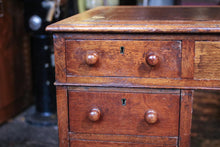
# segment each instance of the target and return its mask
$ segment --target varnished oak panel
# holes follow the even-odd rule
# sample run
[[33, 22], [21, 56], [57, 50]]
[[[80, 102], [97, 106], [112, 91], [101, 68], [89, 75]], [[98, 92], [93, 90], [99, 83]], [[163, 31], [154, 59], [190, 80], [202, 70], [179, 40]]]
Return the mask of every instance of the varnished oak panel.
[[158, 89], [142, 88], [135, 88], [123, 87], [117, 88], [119, 87], [104, 87], [106, 86], [99, 87], [89, 86], [91, 87], [86, 86], [82, 86], [78, 87], [74, 86], [68, 86], [67, 89], [73, 91], [79, 91], [84, 92], [82, 91], [89, 92], [118, 92], [135, 93], [139, 93], [156, 94], [178, 94], [176, 95], [180, 94], [180, 90], [166, 89]]
[[220, 80], [220, 41], [213, 42], [209, 41], [197, 41], [195, 44], [195, 68], [194, 79], [198, 79], [213, 80]]
[[181, 97], [180, 116], [179, 133], [179, 147], [190, 147], [191, 128], [192, 114], [193, 108], [192, 110], [193, 100], [193, 95], [194, 91], [192, 90], [181, 90]]
[[70, 76], [68, 77], [67, 78], [67, 83], [56, 83], [56, 85], [72, 85], [77, 86], [75, 85], [82, 86], [108, 86], [119, 87], [117, 86], [124, 87], [137, 87], [156, 88], [165, 88], [184, 89], [207, 89], [220, 90], [220, 80], [203, 80], [183, 79], [163, 79], [143, 78], [135, 78], [115, 77], [78, 77]]
[[181, 7], [176, 6], [168, 7], [144, 7], [132, 6], [134, 7], [126, 6], [117, 6], [113, 7], [99, 7], [95, 9], [79, 14], [56, 23], [51, 25], [47, 27], [47, 31], [66, 32], [109, 32], [132, 33], [208, 33], [215, 33], [220, 32], [220, 17], [217, 15], [212, 15], [219, 13], [220, 8], [216, 6], [216, 7]]
[[[80, 40], [76, 41], [72, 40], [67, 40], [66, 45], [67, 74], [77, 76], [101, 76], [134, 77], [153, 77], [176, 78], [180, 77], [181, 53], [181, 43], [177, 41], [142, 41], [122, 40], [118, 41], [88, 40]], [[95, 51], [97, 53], [98, 59], [97, 63], [93, 65], [88, 65], [86, 62], [86, 54], [91, 51]], [[159, 60], [157, 65], [151, 66], [146, 63], [146, 58], [150, 55], [154, 55], [158, 56]], [[122, 46], [124, 50], [124, 53], [120, 53]]]
[[[69, 99], [69, 117], [70, 131], [76, 133], [87, 133], [110, 134], [127, 134], [132, 135], [139, 134], [137, 135], [160, 136], [178, 136], [179, 110], [179, 94], [155, 94], [135, 93], [101, 92], [92, 92], [68, 91]], [[145, 112], [150, 109], [155, 110], [158, 114], [158, 121], [154, 124], [148, 124], [144, 119]], [[99, 120], [95, 122], [89, 120], [88, 116], [89, 112], [93, 108], [98, 108], [101, 112], [101, 116]], [[122, 103], [122, 99], [126, 99], [126, 103], [124, 106]]]
[[55, 64], [55, 73], [56, 81], [62, 82], [66, 82], [66, 66], [65, 49], [65, 39], [63, 35], [59, 34], [55, 34], [53, 35], [54, 47]]
[[133, 135], [123, 135], [115, 134], [117, 135], [105, 134], [106, 135], [100, 134], [83, 134], [73, 133], [69, 133], [70, 137], [70, 140], [74, 140], [95, 141], [111, 142], [132, 143], [148, 144], [161, 145], [177, 145], [177, 143], [178, 137], [168, 137], [162, 136], [164, 137], [156, 136], [151, 136]]
[[70, 147], [92, 147], [90, 146], [95, 147], [165, 147], [163, 146], [168, 147], [176, 147], [176, 145], [156, 145], [148, 144], [134, 143], [118, 142], [112, 142], [96, 141], [89, 141], [81, 140], [83, 141], [77, 140], [71, 140], [70, 143]]
[[192, 41], [196, 40], [197, 41], [208, 41], [206, 40], [213, 41], [218, 41], [220, 40], [220, 36], [217, 34], [208, 34], [210, 33], [204, 34], [196, 34], [198, 33], [193, 34], [189, 34], [183, 33], [179, 34], [171, 33], [128, 33], [124, 34], [116, 33], [94, 33], [90, 32], [86, 33], [79, 32], [73, 33], [68, 32], [64, 33], [63, 32], [59, 32], [58, 34], [65, 35], [65, 39], [68, 40], [146, 40], [144, 41], [148, 40], [161, 41], [161, 40], [166, 41], [185, 40]]
[[195, 45], [194, 40], [182, 40], [182, 57], [181, 61], [182, 59], [181, 66], [181, 77], [184, 79], [193, 79], [194, 73], [194, 49]]
[[68, 116], [68, 102], [67, 91], [66, 87], [57, 86], [56, 92], [57, 100], [57, 113], [58, 121], [59, 137], [59, 146], [62, 147], [69, 147], [69, 138], [68, 131], [69, 133]]

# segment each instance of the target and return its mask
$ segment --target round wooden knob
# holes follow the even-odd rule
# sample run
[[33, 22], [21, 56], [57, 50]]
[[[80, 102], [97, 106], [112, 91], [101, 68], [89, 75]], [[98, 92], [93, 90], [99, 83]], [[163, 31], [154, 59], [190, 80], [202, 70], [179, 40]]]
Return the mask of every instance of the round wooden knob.
[[158, 121], [158, 117], [157, 112], [151, 109], [146, 112], [144, 118], [145, 116], [145, 121], [150, 124], [153, 124], [157, 122]]
[[93, 65], [97, 63], [98, 59], [98, 54], [95, 52], [89, 52], [91, 53], [87, 53], [86, 56], [86, 63], [89, 65]]
[[100, 118], [101, 113], [99, 109], [98, 108], [94, 108], [90, 110], [89, 115], [89, 119], [92, 121], [98, 121]]
[[159, 62], [159, 57], [158, 56], [153, 54], [154, 55], [151, 55], [147, 56], [146, 61], [148, 65], [152, 66], [156, 66]]

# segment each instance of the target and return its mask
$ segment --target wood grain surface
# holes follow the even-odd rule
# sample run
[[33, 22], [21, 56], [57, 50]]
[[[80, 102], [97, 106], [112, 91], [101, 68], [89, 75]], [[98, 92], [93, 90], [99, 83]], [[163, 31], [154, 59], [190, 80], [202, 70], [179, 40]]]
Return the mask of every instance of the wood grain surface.
[[109, 32], [132, 33], [208, 33], [213, 33], [220, 32], [220, 27], [219, 29], [220, 21], [220, 17], [217, 15], [213, 15], [219, 12], [220, 8], [216, 6], [202, 7], [180, 7], [176, 6], [168, 7], [146, 7], [132, 6], [134, 7], [126, 6], [117, 6], [113, 7], [99, 7], [81, 14], [76, 15], [51, 25], [47, 27], [47, 31], [66, 32]]
[[195, 51], [194, 53], [195, 45], [194, 40], [182, 40], [182, 53], [181, 70], [181, 77], [184, 79], [193, 79], [194, 73], [194, 61]]
[[66, 82], [66, 66], [65, 49], [65, 40], [64, 36], [56, 34], [53, 35], [54, 47], [55, 64], [55, 75], [56, 81], [61, 82]]
[[84, 92], [82, 91], [89, 92], [115, 92], [132, 93], [140, 93], [153, 94], [151, 93], [156, 94], [180, 94], [180, 90], [178, 89], [157, 89], [143, 88], [139, 88], [119, 87], [121, 88], [117, 87], [107, 87], [103, 86], [99, 87], [91, 86], [68, 86], [67, 89], [71, 91], [79, 91]]
[[[56, 71], [56, 75], [61, 75], [56, 78], [57, 82], [55, 83], [58, 85], [78, 85], [89, 86], [87, 85], [96, 86], [119, 86], [126, 87], [124, 86], [133, 87], [140, 87], [163, 88], [168, 88], [199, 89], [220, 89], [220, 80], [192, 79], [194, 75], [194, 68], [196, 68], [194, 62], [194, 40], [200, 41], [209, 40], [213, 42], [217, 42], [220, 38], [218, 35], [212, 34], [197, 35], [195, 34], [178, 34], [180, 35], [172, 34], [105, 34], [77, 33], [73, 35], [66, 33], [67, 34], [61, 33], [57, 33], [56, 36], [60, 36], [62, 41], [69, 40], [67, 41], [78, 40], [96, 40], [101, 41], [111, 40], [111, 41], [116, 39], [120, 42], [122, 40], [145, 41], [159, 41], [164, 40], [173, 42], [175, 40], [182, 41], [181, 46], [182, 46], [181, 53], [182, 58], [181, 65], [181, 79], [158, 79], [150, 78], [144, 79], [146, 78], [128, 77], [96, 77], [90, 78], [90, 76], [82, 76], [66, 75], [66, 56], [74, 56], [66, 54], [65, 44], [60, 41], [60, 46], [57, 46], [57, 50], [62, 49], [62, 53], [56, 54], [56, 46], [55, 49], [55, 56], [57, 54], [56, 63], [57, 61]], [[117, 54], [120, 54], [120, 48], [119, 46]], [[93, 67], [88, 66], [89, 70]], [[82, 56], [76, 58], [82, 59]], [[86, 66], [86, 62], [82, 65]], [[84, 74], [86, 72], [80, 71]], [[75, 63], [69, 63], [73, 65]], [[64, 82], [58, 82], [62, 80]], [[95, 72], [93, 69], [93, 74]], [[163, 76], [162, 74], [158, 76]], [[55, 43], [58, 45], [59, 43]], [[127, 70], [129, 70], [130, 66]], [[126, 47], [125, 50], [126, 53]]]
[[163, 146], [168, 147], [176, 147], [176, 145], [156, 145], [148, 144], [134, 143], [118, 142], [112, 142], [96, 141], [89, 141], [81, 140], [83, 141], [75, 140], [71, 140], [70, 142], [70, 146], [73, 147], [92, 147], [90, 146], [99, 147], [135, 147], [133, 146], [138, 147], [165, 147]]
[[179, 133], [179, 147], [190, 147], [191, 131], [192, 116], [193, 108], [192, 110], [193, 104], [193, 90], [181, 90], [181, 97], [180, 112], [180, 116]]
[[[80, 92], [68, 91], [69, 99], [69, 117], [70, 131], [76, 133], [116, 134], [140, 135], [155, 136], [178, 136], [179, 110], [179, 94], [153, 94], [137, 93], [97, 92]], [[158, 121], [154, 124], [148, 124], [144, 119], [145, 112], [150, 109], [152, 109], [158, 113]], [[88, 116], [89, 112], [93, 108], [99, 108], [101, 112], [101, 117], [98, 121], [94, 122], [89, 120]], [[125, 104], [123, 104], [122, 99], [125, 99]]]
[[214, 41], [197, 41], [195, 44], [195, 62], [194, 64], [195, 68], [194, 79], [198, 79], [213, 80], [220, 80], [220, 41], [212, 42]]
[[200, 34], [194, 34], [180, 33], [182, 34], [174, 33], [123, 33], [97, 33], [89, 32], [85, 33], [81, 32], [73, 32], [75, 33], [67, 32], [54, 32], [55, 34], [59, 34], [65, 37], [66, 40], [135, 40], [133, 41], [138, 40], [159, 41], [162, 41], [160, 40], [167, 41], [173, 41], [188, 40], [195, 41], [193, 40], [200, 41], [218, 41], [220, 40], [220, 36], [216, 33], [212, 33]]
[[65, 87], [57, 86], [56, 92], [57, 100], [57, 113], [58, 121], [59, 137], [59, 146], [62, 147], [69, 147], [69, 134], [68, 136], [69, 129], [68, 125], [69, 127], [68, 110], [68, 104], [67, 89]]
[[124, 87], [131, 87], [160, 88], [165, 88], [184, 89], [207, 89], [220, 90], [220, 81], [218, 80], [202, 80], [182, 79], [170, 79], [142, 78], [136, 78], [116, 77], [89, 77], [78, 77], [70, 76], [68, 77], [67, 78], [67, 83], [56, 83], [56, 85], [60, 85], [85, 86], [99, 86]]
[[[122, 77], [148, 77], [157, 78], [161, 77], [168, 78], [176, 78], [180, 77], [181, 57], [181, 43], [177, 41], [142, 41], [122, 40], [118, 41], [88, 40], [90, 41], [84, 40], [76, 41], [72, 40], [68, 40], [66, 43], [66, 49], [67, 75], [80, 76], [106, 76], [113, 77], [111, 76]], [[99, 60], [95, 65], [88, 65], [85, 58], [88, 51], [93, 51], [97, 52]], [[159, 63], [155, 66], [151, 66], [146, 63], [146, 58], [153, 53], [159, 57]], [[123, 53], [121, 53], [121, 48], [123, 48]]]
[[152, 136], [134, 135], [126, 135], [114, 134], [116, 135], [108, 134], [104, 134], [106, 135], [100, 134], [93, 134], [75, 133], [71, 133], [73, 132], [69, 133], [70, 137], [70, 140], [76, 140], [81, 141], [79, 140], [91, 141], [95, 141], [112, 142], [130, 143], [151, 144], [158, 145], [177, 145], [177, 143], [178, 137], [170, 137], [162, 136], [164, 137], [158, 136]]

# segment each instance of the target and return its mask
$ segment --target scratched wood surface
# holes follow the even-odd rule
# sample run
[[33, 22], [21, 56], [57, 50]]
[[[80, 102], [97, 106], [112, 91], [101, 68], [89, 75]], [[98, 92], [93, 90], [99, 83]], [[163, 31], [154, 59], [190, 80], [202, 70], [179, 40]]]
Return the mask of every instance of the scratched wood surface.
[[70, 147], [89, 147], [93, 146], [98, 147], [135, 147], [133, 146], [138, 147], [176, 147], [176, 145], [159, 145], [147, 144], [135, 143], [119, 142], [113, 142], [97, 141], [83, 141], [75, 140], [71, 140], [70, 143]]
[[[69, 117], [70, 131], [76, 133], [85, 133], [108, 134], [121, 134], [136, 135], [161, 136], [178, 136], [179, 110], [179, 94], [161, 94], [131, 93], [105, 92], [80, 92], [68, 91], [69, 99]], [[158, 114], [158, 120], [155, 124], [151, 124], [147, 123], [144, 119], [145, 112], [150, 109], [155, 110]], [[93, 122], [88, 118], [88, 114], [91, 109], [97, 107], [101, 112], [101, 118], [97, 122]], [[126, 103], [123, 106], [122, 99], [126, 99]]]
[[190, 146], [191, 132], [192, 113], [193, 109], [192, 110], [193, 104], [193, 90], [181, 90], [181, 99], [180, 112], [180, 116], [179, 133], [179, 147], [188, 147]]
[[47, 29], [48, 31], [67, 32], [110, 32], [133, 33], [141, 32], [150, 33], [166, 32], [173, 33], [191, 33], [220, 32], [220, 27], [219, 29], [220, 21], [220, 17], [217, 15], [212, 15], [219, 13], [220, 8], [216, 6], [204, 7], [166, 7], [143, 7], [135, 6], [131, 7], [127, 6], [116, 6], [114, 7], [99, 7], [81, 14], [76, 15], [51, 25]]
[[152, 144], [161, 146], [162, 145], [176, 145], [178, 140], [178, 137], [170, 137], [162, 136], [164, 137], [158, 136], [152, 136], [134, 135], [126, 135], [116, 134], [118, 135], [110, 134], [104, 134], [106, 135], [100, 134], [93, 134], [75, 133], [71, 132], [70, 134], [69, 132], [70, 138], [70, 140], [80, 140], [97, 142], [97, 141], [109, 143], [113, 142], [124, 143], [128, 143], [132, 144], [133, 143], [148, 144]]
[[59, 146], [62, 147], [69, 147], [69, 138], [68, 131], [69, 133], [68, 124], [69, 121], [68, 116], [68, 103], [67, 98], [68, 100], [67, 93], [67, 89], [64, 87], [57, 87], [56, 91], [57, 99], [57, 113], [58, 121], [59, 137]]
[[61, 82], [66, 82], [66, 67], [65, 50], [65, 40], [63, 36], [61, 35], [55, 34], [53, 35], [54, 47], [55, 64], [55, 75], [56, 81]]
[[[69, 33], [57, 33], [55, 38], [55, 45], [56, 75], [57, 85], [82, 85], [86, 86], [90, 85], [95, 86], [117, 86], [140, 87], [163, 88], [172, 88], [195, 89], [220, 89], [220, 80], [214, 80], [219, 77], [217, 72], [213, 73], [218, 75], [210, 80], [203, 79], [203, 80], [198, 79], [193, 79], [195, 66], [194, 61], [194, 41], [210, 40], [217, 43], [220, 38], [218, 35], [212, 34], [196, 35], [198, 34], [189, 35], [183, 34], [179, 35], [173, 34], [165, 34], [161, 35], [149, 34], [123, 34], [93, 34], [89, 33], [87, 34], [79, 33], [72, 35]], [[181, 55], [182, 59], [180, 69], [181, 67], [181, 79], [177, 78], [173, 79], [168, 79], [166, 78], [158, 80], [154, 78], [150, 78], [126, 77], [116, 77], [108, 76], [98, 77], [98, 76], [91, 78], [85, 75], [90, 72], [75, 71], [82, 75], [74, 76], [73, 73], [75, 69], [73, 68], [77, 62], [69, 62], [79, 59], [82, 63], [80, 68], [86, 70], [95, 68], [87, 66], [83, 59], [82, 55], [74, 57], [74, 55], [71, 51], [74, 51], [74, 46], [80, 46], [78, 45], [74, 45], [72, 40], [83, 40], [86, 42], [89, 40], [104, 41], [115, 40], [116, 38], [118, 42], [125, 40], [141, 41], [145, 40], [151, 42], [165, 40], [172, 42], [175, 38], [178, 42], [182, 40], [181, 47]], [[160, 68], [156, 68], [156, 70], [149, 72], [151, 73], [145, 74], [147, 71], [141, 70], [144, 76], [154, 76], [163, 77], [160, 71], [159, 73]], [[173, 75], [169, 73], [169, 67], [162, 67], [164, 69], [168, 69], [162, 73], [175, 77], [178, 75]], [[63, 41], [67, 40], [67, 42], [71, 42], [68, 47], [68, 49], [65, 49], [66, 44]], [[130, 70], [132, 66], [130, 66], [124, 70], [130, 71], [134, 73], [136, 71]], [[219, 60], [215, 58], [213, 61], [213, 65], [217, 64]], [[82, 47], [77, 50], [80, 54], [80, 52], [85, 51]], [[120, 44], [117, 50], [120, 55]], [[86, 48], [91, 48], [88, 46], [84, 45], [82, 46]], [[94, 70], [93, 69], [92, 75], [96, 74]], [[106, 69], [113, 66], [103, 67]], [[140, 75], [140, 72], [137, 71], [136, 74]], [[139, 64], [135, 60], [135, 65]], [[67, 71], [67, 61], [69, 66]], [[104, 70], [108, 73], [112, 71]], [[168, 62], [172, 62], [172, 61], [168, 59]], [[165, 51], [165, 55], [170, 56], [166, 53]], [[100, 73], [98, 75], [102, 74], [102, 72], [98, 72]], [[173, 65], [175, 63], [169, 63]], [[145, 67], [148, 67], [147, 63]], [[163, 73], [166, 71], [168, 73]], [[167, 61], [163, 62], [166, 63]], [[126, 47], [125, 50], [126, 53]], [[172, 58], [172, 56], [169, 57]]]
[[195, 43], [195, 64], [194, 62], [195, 68], [194, 79], [201, 79], [216, 80], [220, 80], [220, 41], [212, 42], [214, 41], [199, 41]]
[[[166, 146], [176, 146], [178, 142], [180, 147], [185, 147], [190, 145], [190, 135], [192, 111], [192, 103], [193, 93], [191, 89], [205, 89], [220, 90], [220, 83], [218, 69], [218, 59], [213, 59], [210, 64], [205, 55], [198, 63], [197, 57], [207, 52], [207, 56], [219, 57], [218, 55], [210, 53], [204, 47], [212, 48], [210, 50], [218, 53], [218, 44], [203, 44], [198, 47], [197, 42], [218, 42], [220, 39], [219, 35], [220, 29], [220, 16], [212, 14], [218, 14], [220, 7], [215, 6], [203, 7], [134, 7], [125, 6], [121, 7], [100, 7], [72, 17], [48, 26], [46, 30], [56, 32], [55, 37], [55, 51], [57, 79], [56, 86], [63, 86], [67, 91], [68, 102], [57, 106], [67, 109], [63, 115], [66, 121], [68, 116], [70, 121], [66, 122], [61, 118], [58, 120], [65, 125], [60, 125], [60, 131], [65, 131], [64, 136], [61, 134], [61, 139], [70, 139], [69, 146]], [[137, 58], [143, 54], [145, 46], [150, 47], [155, 47], [154, 51], [159, 51], [165, 57], [162, 61], [167, 64], [160, 64], [158, 71], [152, 71], [149, 73], [143, 70], [139, 71], [138, 64], [145, 60]], [[158, 121], [154, 124], [146, 124], [146, 112], [145, 108], [150, 108], [155, 109], [158, 113]], [[171, 89], [167, 91], [143, 90], [143, 88], [158, 88]], [[156, 145], [150, 142], [152, 138], [148, 135], [160, 137]], [[211, 70], [214, 73], [211, 75], [204, 72], [206, 68]], [[175, 47], [175, 43], [181, 46], [177, 48], [180, 52], [173, 52]], [[172, 89], [181, 90], [181, 93], [170, 93]], [[122, 99], [127, 97], [127, 104], [122, 106]], [[123, 46], [125, 50], [124, 55], [120, 54], [120, 48]], [[129, 135], [134, 142], [125, 142], [129, 139], [126, 135]], [[151, 63], [158, 62], [155, 56]], [[105, 50], [112, 56], [105, 56]], [[146, 138], [143, 140], [137, 135], [142, 135]], [[106, 135], [112, 135], [110, 141]], [[177, 142], [172, 137], [179, 137]], [[204, 73], [206, 78], [199, 77]], [[92, 109], [98, 105], [99, 109]], [[142, 50], [136, 50], [141, 46]], [[124, 135], [117, 138], [116, 135]], [[127, 48], [130, 53], [126, 54]], [[176, 71], [172, 70], [170, 64]], [[157, 115], [153, 115], [154, 120], [155, 119]], [[70, 133], [66, 135], [69, 128]], [[169, 143], [164, 145], [163, 141]], [[84, 139], [89, 137], [91, 140]], [[168, 59], [172, 59], [172, 63]]]
[[[102, 40], [66, 40], [66, 49], [67, 75], [80, 76], [105, 76], [128, 77], [135, 77], [168, 78], [180, 78], [181, 56], [181, 42], [175, 41], [143, 41], [121, 40], [104, 41]], [[96, 52], [98, 56], [98, 60], [96, 64], [92, 65], [88, 65], [86, 62], [86, 54], [90, 51]], [[158, 63], [154, 66], [149, 65], [145, 60], [151, 55], [156, 55], [159, 59]]]

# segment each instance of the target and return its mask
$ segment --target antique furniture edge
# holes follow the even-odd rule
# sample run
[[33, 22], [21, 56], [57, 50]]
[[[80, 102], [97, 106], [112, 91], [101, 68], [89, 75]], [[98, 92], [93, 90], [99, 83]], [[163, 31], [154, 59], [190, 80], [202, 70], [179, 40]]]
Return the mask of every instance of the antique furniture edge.
[[[177, 19], [169, 20], [161, 20], [157, 19], [153, 20], [118, 20], [120, 21], [110, 20], [108, 21], [102, 13], [108, 13], [105, 11], [114, 11], [114, 9], [125, 8], [129, 8], [129, 6], [118, 6], [112, 7], [106, 6], [102, 6], [96, 8], [74, 16], [65, 19], [48, 26], [47, 26], [46, 30], [56, 32], [88, 32], [117, 33], [220, 33], [220, 19], [214, 20], [198, 20], [193, 18], [184, 20]], [[146, 7], [151, 9], [158, 8], [185, 8], [194, 9], [201, 8], [205, 8], [201, 6], [176, 6], [150, 7]], [[220, 8], [219, 6], [207, 6], [206, 8]], [[147, 8], [140, 6], [132, 6], [132, 8]], [[100, 13], [94, 13], [98, 11]]]
[[179, 131], [179, 146], [182, 147], [190, 147], [191, 127], [192, 116], [193, 110], [192, 105], [193, 107], [193, 97], [194, 91], [192, 90], [181, 90], [181, 97], [180, 110], [180, 114]]
[[[138, 80], [133, 78], [126, 79], [122, 80], [124, 79], [119, 80], [119, 78], [108, 78], [103, 81], [104, 82], [97, 82], [101, 80], [101, 78], [99, 77], [94, 77], [93, 80], [89, 80], [88, 78], [82, 79], [78, 79], [76, 76], [73, 80], [72, 78], [70, 83], [70, 81], [66, 83], [58, 82], [53, 83], [57, 86], [65, 85], [66, 86], [86, 86], [101, 87], [99, 86], [108, 87], [120, 87], [139, 88], [156, 88], [175, 89], [192, 89], [197, 90], [201, 89], [206, 90], [220, 90], [220, 81], [207, 80], [207, 81], [202, 80], [184, 79], [180, 80], [160, 79], [149, 79], [144, 81], [143, 79]], [[124, 83], [119, 84], [121, 83], [118, 81], [123, 81]]]

